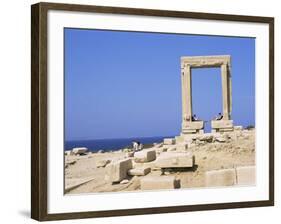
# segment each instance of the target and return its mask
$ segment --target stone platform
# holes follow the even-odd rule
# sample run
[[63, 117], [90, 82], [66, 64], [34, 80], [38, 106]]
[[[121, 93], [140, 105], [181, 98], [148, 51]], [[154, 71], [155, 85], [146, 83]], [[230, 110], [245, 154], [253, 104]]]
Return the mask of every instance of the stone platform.
[[212, 132], [223, 132], [232, 131], [234, 130], [233, 121], [234, 120], [215, 120], [211, 121]]
[[203, 134], [204, 132], [204, 121], [188, 121], [190, 122], [186, 121], [188, 122], [184, 122], [182, 129], [182, 134], [189, 134], [198, 133]]

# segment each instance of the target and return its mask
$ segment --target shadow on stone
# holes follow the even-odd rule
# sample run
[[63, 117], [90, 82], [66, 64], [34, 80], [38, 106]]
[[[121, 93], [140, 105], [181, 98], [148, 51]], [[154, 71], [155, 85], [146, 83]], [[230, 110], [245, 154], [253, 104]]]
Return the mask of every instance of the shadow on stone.
[[198, 165], [194, 164], [196, 165], [193, 165], [193, 167], [187, 167], [171, 168], [161, 168], [161, 171], [162, 173], [167, 172], [173, 173], [180, 172], [194, 172], [198, 169]]

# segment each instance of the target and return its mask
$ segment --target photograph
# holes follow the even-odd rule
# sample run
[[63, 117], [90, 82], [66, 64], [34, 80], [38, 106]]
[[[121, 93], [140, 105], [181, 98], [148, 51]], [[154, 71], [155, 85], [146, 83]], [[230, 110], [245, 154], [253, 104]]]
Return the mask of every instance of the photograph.
[[177, 191], [182, 189], [233, 188], [256, 185], [256, 70], [256, 38], [251, 36], [247, 37], [178, 33], [77, 28], [73, 27], [63, 27], [63, 83], [64, 107], [63, 111], [64, 123], [64, 166], [64, 194], [70, 195], [77, 194], [158, 191]]
[[31, 218], [42, 221], [184, 212], [270, 206], [274, 206], [274, 17], [232, 14], [220, 14], [205, 10], [201, 12], [90, 5], [50, 3], [38, 3], [31, 6], [31, 196]]

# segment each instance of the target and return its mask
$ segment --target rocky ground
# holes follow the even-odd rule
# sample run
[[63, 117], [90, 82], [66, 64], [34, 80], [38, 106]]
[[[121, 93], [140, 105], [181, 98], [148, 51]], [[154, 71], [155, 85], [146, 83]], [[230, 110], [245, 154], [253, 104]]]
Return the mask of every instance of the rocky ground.
[[[185, 139], [177, 138], [175, 144], [168, 145], [160, 144], [156, 144], [150, 148], [155, 149], [158, 156], [167, 151], [175, 152], [180, 151], [186, 151], [192, 153], [195, 158], [195, 163], [192, 168], [184, 169], [169, 169], [163, 172], [155, 167], [155, 161], [140, 163], [133, 162], [133, 167], [150, 167], [152, 171], [145, 176], [128, 176], [125, 180], [118, 183], [112, 183], [105, 178], [111, 163], [131, 156], [128, 148], [113, 152], [88, 153], [84, 155], [65, 155], [65, 193], [75, 194], [80, 193], [108, 192], [127, 191], [140, 190], [140, 179], [149, 176], [153, 176], [158, 177], [162, 175], [171, 176], [175, 176], [181, 183], [181, 188], [205, 187], [205, 171], [232, 168], [242, 166], [255, 165], [255, 129], [251, 130], [238, 130], [223, 134], [211, 134], [197, 135], [191, 138]], [[176, 147], [183, 144], [186, 144], [188, 148]]]

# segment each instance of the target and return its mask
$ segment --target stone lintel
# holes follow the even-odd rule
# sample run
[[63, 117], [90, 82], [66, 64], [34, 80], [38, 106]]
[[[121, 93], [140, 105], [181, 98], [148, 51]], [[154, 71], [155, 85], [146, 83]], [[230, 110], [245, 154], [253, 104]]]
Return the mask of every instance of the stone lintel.
[[181, 67], [183, 68], [186, 66], [195, 67], [193, 68], [200, 67], [219, 67], [224, 64], [228, 66], [229, 67], [231, 67], [231, 64], [230, 55], [217, 55], [213, 56], [187, 56], [181, 57]]

